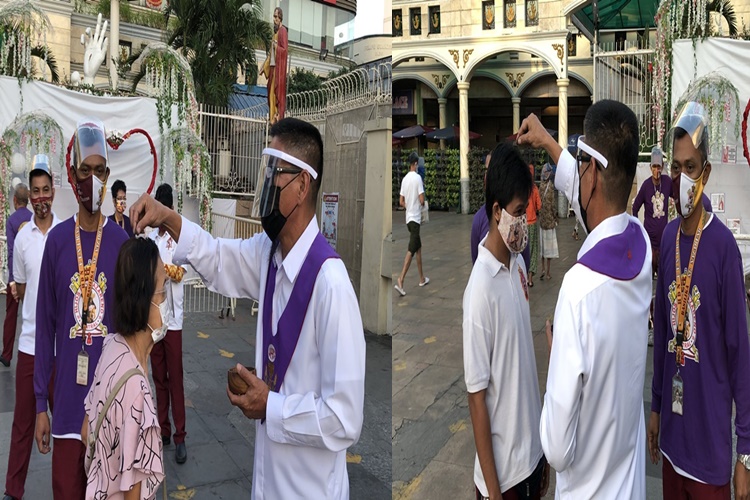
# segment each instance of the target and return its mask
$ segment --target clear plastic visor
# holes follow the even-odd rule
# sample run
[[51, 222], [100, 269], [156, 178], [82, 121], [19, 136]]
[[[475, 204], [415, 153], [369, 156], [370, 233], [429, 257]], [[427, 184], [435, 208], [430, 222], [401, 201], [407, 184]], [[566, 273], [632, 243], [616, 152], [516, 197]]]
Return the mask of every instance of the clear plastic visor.
[[107, 144], [105, 132], [103, 124], [92, 121], [80, 122], [77, 128], [75, 144], [76, 162], [76, 167], [79, 168], [84, 161], [91, 156], [98, 155], [104, 158], [108, 164]]
[[707, 134], [708, 118], [704, 106], [697, 102], [687, 102], [681, 109], [679, 114], [667, 136], [667, 141], [673, 152], [674, 137], [677, 127], [685, 130], [690, 137], [695, 148], [698, 149]]
[[252, 211], [252, 218], [262, 218], [271, 214], [282, 189], [298, 175], [305, 171], [309, 173], [313, 179], [317, 178], [317, 173], [307, 163], [284, 152], [270, 148], [263, 149], [261, 167], [259, 171]]

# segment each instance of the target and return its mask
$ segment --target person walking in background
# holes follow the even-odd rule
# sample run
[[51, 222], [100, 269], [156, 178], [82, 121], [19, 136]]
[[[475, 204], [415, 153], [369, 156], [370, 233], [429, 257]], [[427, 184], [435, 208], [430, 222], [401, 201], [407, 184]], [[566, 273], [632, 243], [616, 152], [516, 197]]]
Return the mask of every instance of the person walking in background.
[[542, 280], [551, 278], [550, 272], [551, 260], [559, 258], [558, 244], [556, 234], [556, 227], [558, 223], [555, 196], [556, 191], [554, 185], [553, 173], [554, 169], [550, 163], [546, 163], [542, 171], [542, 183], [540, 187], [542, 206], [539, 218], [541, 233], [542, 271], [540, 278]]
[[13, 201], [15, 212], [9, 216], [6, 222], [6, 238], [8, 273], [8, 284], [6, 288], [6, 312], [3, 331], [3, 348], [0, 357], [0, 363], [9, 368], [13, 355], [13, 351], [17, 326], [18, 304], [16, 285], [13, 272], [13, 260], [14, 240], [20, 228], [31, 219], [32, 213], [27, 207], [29, 195], [29, 189], [25, 184], [19, 183], [14, 190]]
[[420, 278], [419, 287], [426, 286], [430, 280], [424, 274], [422, 264], [421, 240], [420, 236], [421, 218], [421, 208], [425, 203], [424, 187], [421, 178], [417, 172], [419, 158], [416, 152], [412, 152], [409, 157], [410, 170], [402, 180], [400, 195], [400, 206], [405, 207], [405, 217], [410, 236], [408, 247], [402, 271], [394, 288], [403, 296], [407, 294], [404, 288], [404, 281], [412, 260], [415, 255]]
[[[530, 264], [528, 268], [528, 286], [533, 288], [533, 278], [537, 271], [539, 256], [539, 228], [537, 223], [538, 215], [542, 205], [539, 190], [534, 182], [530, 195], [526, 213], [527, 217], [530, 254]], [[534, 181], [535, 175], [534, 165], [530, 163], [528, 166], [532, 176], [532, 181]]]
[[[149, 236], [157, 245], [162, 262], [167, 270], [168, 280], [164, 287], [170, 287], [173, 309], [164, 340], [155, 345], [150, 355], [156, 392], [158, 414], [163, 445], [169, 445], [171, 441], [172, 429], [169, 418], [169, 408], [171, 403], [174, 426], [175, 458], [178, 464], [186, 463], [187, 455], [185, 441], [186, 433], [185, 428], [186, 422], [184, 388], [182, 337], [183, 309], [183, 288], [182, 279], [186, 270], [184, 266], [173, 265], [173, 256], [177, 244], [163, 227], [150, 232]], [[162, 184], [156, 189], [155, 200], [173, 210], [173, 190], [169, 184]]]
[[[50, 230], [57, 225], [60, 221], [51, 209], [55, 192], [48, 157], [42, 154], [35, 156], [29, 176], [30, 199], [34, 214], [31, 220], [19, 230], [14, 243], [15, 257], [13, 261], [18, 299], [22, 304], [22, 326], [19, 338], [18, 355], [15, 380], [15, 401], [9, 451], [4, 500], [19, 500], [24, 497], [26, 481], [34, 439], [34, 428], [36, 412], [36, 403], [34, 395], [34, 365], [37, 300], [39, 275], [44, 247]], [[55, 382], [50, 381], [50, 390]], [[52, 399], [49, 407], [53, 406]]]
[[92, 446], [87, 449], [85, 464], [87, 474], [86, 499], [154, 500], [157, 490], [165, 475], [159, 425], [148, 380], [148, 366], [149, 352], [160, 343], [166, 334], [171, 314], [171, 297], [167, 276], [157, 248], [153, 241], [145, 238], [132, 238], [123, 244], [116, 263], [114, 286], [114, 329], [104, 341], [101, 357], [97, 366], [90, 389], [84, 400], [85, 415], [82, 424], [81, 435], [83, 442], [88, 444], [91, 435]]
[[113, 215], [108, 217], [114, 222], [122, 228], [128, 235], [128, 237], [133, 237], [133, 232], [129, 217], [125, 213], [127, 206], [127, 188], [124, 182], [118, 179], [112, 185], [111, 192], [115, 211]]
[[544, 458], [538, 432], [541, 408], [529, 308], [526, 270], [520, 253], [527, 244], [526, 206], [534, 183], [515, 146], [506, 143], [496, 146], [487, 174], [485, 214], [492, 222], [478, 247], [479, 256], [472, 270], [463, 298], [463, 330], [464, 374], [477, 454], [474, 467], [474, 480], [477, 499], [496, 498], [538, 498], [546, 493], [549, 471]]

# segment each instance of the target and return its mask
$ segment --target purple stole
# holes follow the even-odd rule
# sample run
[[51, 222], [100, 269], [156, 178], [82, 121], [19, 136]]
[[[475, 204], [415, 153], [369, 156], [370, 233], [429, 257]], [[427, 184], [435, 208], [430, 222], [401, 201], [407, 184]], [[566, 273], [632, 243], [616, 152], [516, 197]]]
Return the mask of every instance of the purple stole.
[[620, 281], [628, 281], [637, 277], [643, 267], [644, 261], [646, 255], [647, 245], [639, 226], [636, 222], [630, 221], [622, 233], [605, 238], [600, 241], [583, 256], [578, 262], [594, 271]]
[[324, 262], [331, 258], [340, 258], [319, 231], [318, 232], [296, 279], [286, 307], [279, 318], [276, 337], [272, 333], [272, 311], [277, 269], [273, 258], [278, 244], [274, 243], [271, 250], [263, 307], [263, 379], [268, 385], [271, 391], [278, 392], [283, 383], [284, 377], [296, 348], [318, 273]]

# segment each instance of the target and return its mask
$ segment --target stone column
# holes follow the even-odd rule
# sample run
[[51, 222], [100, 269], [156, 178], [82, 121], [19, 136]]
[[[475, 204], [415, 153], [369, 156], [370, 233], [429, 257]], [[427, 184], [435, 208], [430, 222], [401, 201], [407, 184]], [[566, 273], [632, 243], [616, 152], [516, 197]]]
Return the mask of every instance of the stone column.
[[470, 86], [470, 82], [459, 82], [457, 86], [459, 90], [459, 117], [460, 139], [460, 174], [461, 200], [461, 211], [464, 215], [469, 213], [469, 190], [470, 186], [469, 181], [469, 167], [468, 163], [469, 141], [469, 121], [468, 98], [468, 93]]
[[114, 90], [118, 90], [118, 80], [117, 67], [113, 59], [118, 62], [120, 57], [119, 40], [120, 8], [119, 0], [111, 0], [110, 9], [110, 45], [107, 57], [109, 61], [109, 71], [112, 88]]
[[[558, 121], [558, 142], [563, 149], [567, 148], [568, 134], [568, 111], [567, 94], [569, 83], [569, 79], [560, 77], [557, 81], [559, 102]], [[565, 196], [558, 196], [558, 215], [561, 219], [568, 216], [568, 202]]]
[[[442, 129], [446, 127], [446, 112], [447, 98], [438, 98], [439, 110], [439, 128]], [[440, 139], [440, 148], [445, 150], [445, 141]]]
[[518, 132], [520, 128], [520, 107], [521, 97], [512, 97], [511, 102], [512, 100], [513, 112], [513, 132], [514, 134]]
[[391, 146], [392, 122], [390, 117], [367, 121], [364, 126], [367, 137], [366, 169], [365, 180], [365, 196], [360, 291], [360, 307], [364, 329], [379, 334], [388, 334], [392, 332], [392, 306], [391, 293], [392, 285], [391, 264], [392, 232], [391, 189], [392, 169]]

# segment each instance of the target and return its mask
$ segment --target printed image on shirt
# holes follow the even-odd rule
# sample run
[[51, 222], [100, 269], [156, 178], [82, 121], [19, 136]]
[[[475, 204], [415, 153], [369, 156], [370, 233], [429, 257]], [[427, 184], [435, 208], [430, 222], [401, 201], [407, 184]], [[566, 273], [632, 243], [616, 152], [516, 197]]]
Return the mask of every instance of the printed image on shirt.
[[[684, 322], [684, 340], [682, 346], [684, 355], [681, 366], [685, 364], [684, 360], [689, 358], [699, 364], [699, 355], [697, 347], [697, 330], [695, 322], [697, 311], [700, 306], [700, 293], [696, 285], [693, 285], [691, 293], [689, 293]], [[668, 342], [668, 351], [672, 353], [676, 352], [677, 320], [678, 315], [677, 306], [677, 298], [678, 292], [675, 280], [669, 285], [669, 298], [671, 306], [670, 311], [670, 323], [674, 337]]]
[[518, 271], [520, 280], [521, 282], [525, 297], [528, 303], [529, 297], [528, 290], [528, 286], [526, 278], [523, 272], [520, 267], [518, 267]]
[[653, 206], [653, 218], [657, 219], [662, 217], [665, 215], [664, 206], [664, 195], [661, 191], [656, 191], [652, 197], [651, 201]]
[[[103, 323], [105, 308], [104, 294], [107, 288], [107, 280], [104, 273], [100, 271], [98, 279], [93, 282], [90, 295], [88, 302], [85, 306], [87, 309], [87, 319], [85, 344], [90, 346], [93, 342], [93, 337], [105, 337], [108, 332], [107, 326]], [[74, 296], [73, 305], [74, 309], [73, 314], [76, 323], [70, 328], [69, 334], [69, 338], [74, 339], [81, 335], [80, 328], [84, 307], [79, 273], [77, 271], [71, 279], [70, 289]]]

